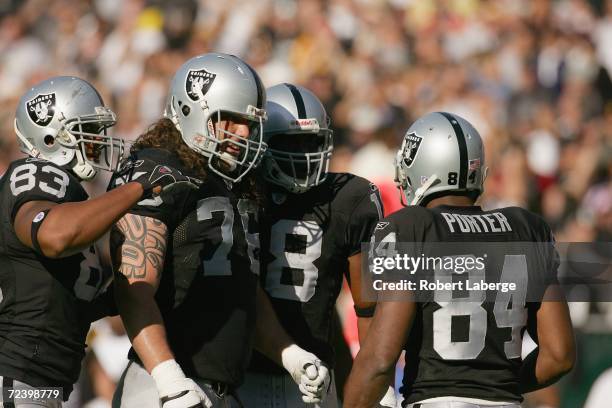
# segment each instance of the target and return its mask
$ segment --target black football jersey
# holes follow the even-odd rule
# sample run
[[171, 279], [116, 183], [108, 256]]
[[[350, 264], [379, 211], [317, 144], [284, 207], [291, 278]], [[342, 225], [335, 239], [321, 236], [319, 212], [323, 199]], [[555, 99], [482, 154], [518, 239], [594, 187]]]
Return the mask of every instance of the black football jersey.
[[79, 374], [85, 347], [85, 340], [91, 321], [101, 316], [94, 316], [93, 305], [104, 286], [108, 284], [109, 274], [101, 269], [94, 248], [75, 255], [59, 259], [48, 259], [21, 243], [15, 234], [13, 223], [18, 209], [25, 203], [31, 201], [49, 201], [59, 203], [85, 201], [88, 196], [76, 178], [56, 165], [46, 160], [29, 158], [14, 161], [0, 180], [0, 315], [0, 375], [14, 378], [34, 386], [51, 386], [64, 387], [64, 397], [67, 398]]
[[[331, 341], [334, 306], [342, 284], [342, 277], [348, 274], [348, 258], [360, 252], [362, 242], [367, 242], [378, 220], [382, 217], [383, 211], [377, 187], [362, 178], [348, 173], [330, 173], [324, 183], [301, 194], [292, 194], [276, 191], [270, 193], [267, 201], [262, 224], [262, 286], [269, 295], [273, 306], [282, 326], [301, 347], [315, 354], [332, 367], [334, 362]], [[250, 369], [257, 372], [282, 373], [283, 369], [259, 353], [254, 353]]]
[[[162, 220], [169, 229], [169, 239], [161, 282], [155, 297], [165, 322], [168, 341], [177, 361], [188, 376], [202, 378], [237, 386], [241, 383], [251, 354], [256, 312], [255, 308], [256, 288], [259, 270], [259, 209], [255, 201], [236, 196], [227, 182], [210, 172], [197, 191], [188, 188], [139, 203], [129, 212]], [[167, 164], [191, 176], [174, 155], [159, 149], [147, 149], [137, 153], [137, 159], [147, 158], [158, 164]], [[131, 358], [138, 358], [132, 350]]]
[[[521, 365], [521, 347], [523, 333], [539, 307], [539, 302], [527, 302], [523, 295], [512, 296], [493, 291], [493, 296], [474, 288], [474, 281], [501, 282], [508, 276], [525, 276], [525, 288], [516, 292], [525, 294], [529, 287], [544, 288], [559, 265], [550, 229], [541, 218], [523, 209], [515, 207], [484, 211], [479, 206], [461, 207], [441, 206], [431, 209], [411, 205], [385, 218], [377, 227], [373, 238], [376, 243], [395, 242], [415, 248], [416, 256], [453, 256], [454, 244], [477, 251], [490, 244], [499, 249], [481, 258], [485, 267], [468, 273], [449, 272], [454, 283], [456, 277], [471, 281], [472, 289], [468, 289], [467, 283], [458, 290], [452, 289], [451, 298], [441, 299], [439, 291], [430, 291], [431, 297], [417, 303], [417, 314], [405, 346], [406, 356], [402, 392], [405, 399], [404, 406], [430, 398], [448, 396], [474, 398], [495, 401], [522, 401], [519, 386], [519, 372]], [[544, 243], [541, 250], [524, 250], [536, 246], [528, 243]], [[482, 275], [475, 280], [471, 273]], [[445, 244], [435, 246], [438, 241]]]

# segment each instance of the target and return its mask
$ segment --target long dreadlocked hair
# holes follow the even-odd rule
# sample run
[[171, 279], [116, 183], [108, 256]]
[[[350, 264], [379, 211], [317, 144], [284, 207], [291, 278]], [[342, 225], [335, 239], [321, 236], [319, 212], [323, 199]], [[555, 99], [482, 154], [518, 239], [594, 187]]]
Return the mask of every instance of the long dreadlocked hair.
[[[136, 139], [131, 148], [131, 152], [135, 152], [147, 148], [155, 148], [164, 149], [169, 151], [175, 153], [185, 168], [194, 176], [204, 181], [208, 175], [208, 159], [195, 151], [185, 144], [180, 133], [176, 128], [172, 121], [166, 118], [162, 118], [153, 124], [142, 134]], [[257, 182], [257, 178], [256, 171], [252, 171], [247, 176], [233, 186], [233, 190], [236, 195], [243, 198], [249, 198], [257, 201], [261, 206], [263, 203], [263, 194], [261, 190], [261, 184]]]

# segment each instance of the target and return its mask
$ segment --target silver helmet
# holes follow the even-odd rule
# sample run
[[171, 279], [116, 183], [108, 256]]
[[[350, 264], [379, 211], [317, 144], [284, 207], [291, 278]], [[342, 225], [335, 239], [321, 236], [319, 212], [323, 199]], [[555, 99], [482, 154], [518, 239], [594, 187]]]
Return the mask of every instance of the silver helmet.
[[123, 155], [124, 149], [124, 141], [107, 135], [107, 129], [116, 124], [116, 115], [104, 103], [97, 90], [87, 81], [75, 77], [61, 76], [48, 79], [31, 88], [20, 100], [17, 109], [14, 124], [15, 131], [20, 143], [21, 151], [33, 157], [43, 158], [72, 171], [78, 177], [83, 180], [91, 180], [96, 174], [98, 168], [114, 172]]
[[[229, 181], [237, 182], [259, 163], [267, 146], [262, 140], [263, 126], [266, 116], [264, 108], [266, 99], [265, 89], [258, 75], [250, 66], [240, 59], [232, 55], [217, 53], [208, 53], [190, 59], [179, 68], [172, 81], [164, 115], [172, 121], [181, 134], [184, 141], [189, 147], [208, 158], [208, 165], [211, 170]], [[245, 137], [216, 126], [219, 121], [232, 119], [246, 122], [249, 127], [249, 136]], [[232, 154], [228, 150], [236, 153]]]
[[395, 181], [400, 193], [401, 204], [417, 205], [425, 203], [441, 193], [460, 194], [471, 194], [475, 198], [482, 193], [486, 172], [483, 143], [477, 130], [465, 119], [457, 115], [445, 112], [435, 112], [426, 114], [415, 121], [405, 134], [402, 144], [396, 155], [395, 164], [396, 174]]
[[332, 131], [329, 127], [330, 122], [324, 107], [318, 98], [310, 91], [302, 87], [285, 83], [274, 86], [267, 89], [268, 100], [266, 107], [268, 118], [264, 126], [264, 139], [268, 146], [262, 165], [264, 178], [271, 183], [278, 185], [293, 193], [302, 193], [314, 186], [321, 184], [326, 178], [333, 148]]

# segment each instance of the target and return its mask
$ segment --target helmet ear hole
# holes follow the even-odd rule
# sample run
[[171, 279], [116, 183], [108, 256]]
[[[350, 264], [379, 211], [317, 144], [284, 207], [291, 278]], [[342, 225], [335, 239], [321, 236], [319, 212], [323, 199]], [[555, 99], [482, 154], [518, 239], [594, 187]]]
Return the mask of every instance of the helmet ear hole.
[[190, 113], [191, 108], [187, 105], [183, 105], [181, 108], [181, 113], [182, 111], [183, 116], [187, 117]]
[[44, 136], [43, 140], [45, 144], [45, 145], [49, 146], [53, 146], [55, 142], [55, 138], [51, 135], [50, 136], [49, 134]]

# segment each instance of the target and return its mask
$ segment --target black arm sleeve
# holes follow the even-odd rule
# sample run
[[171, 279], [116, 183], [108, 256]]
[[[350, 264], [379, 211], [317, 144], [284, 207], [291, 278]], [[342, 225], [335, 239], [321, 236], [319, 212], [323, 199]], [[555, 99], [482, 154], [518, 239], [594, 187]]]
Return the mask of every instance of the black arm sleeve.
[[378, 222], [382, 216], [383, 212], [382, 202], [377, 188], [373, 184], [369, 184], [367, 193], [360, 198], [352, 210], [348, 221], [347, 232], [347, 242], [349, 257], [361, 252], [361, 243], [368, 242]]

